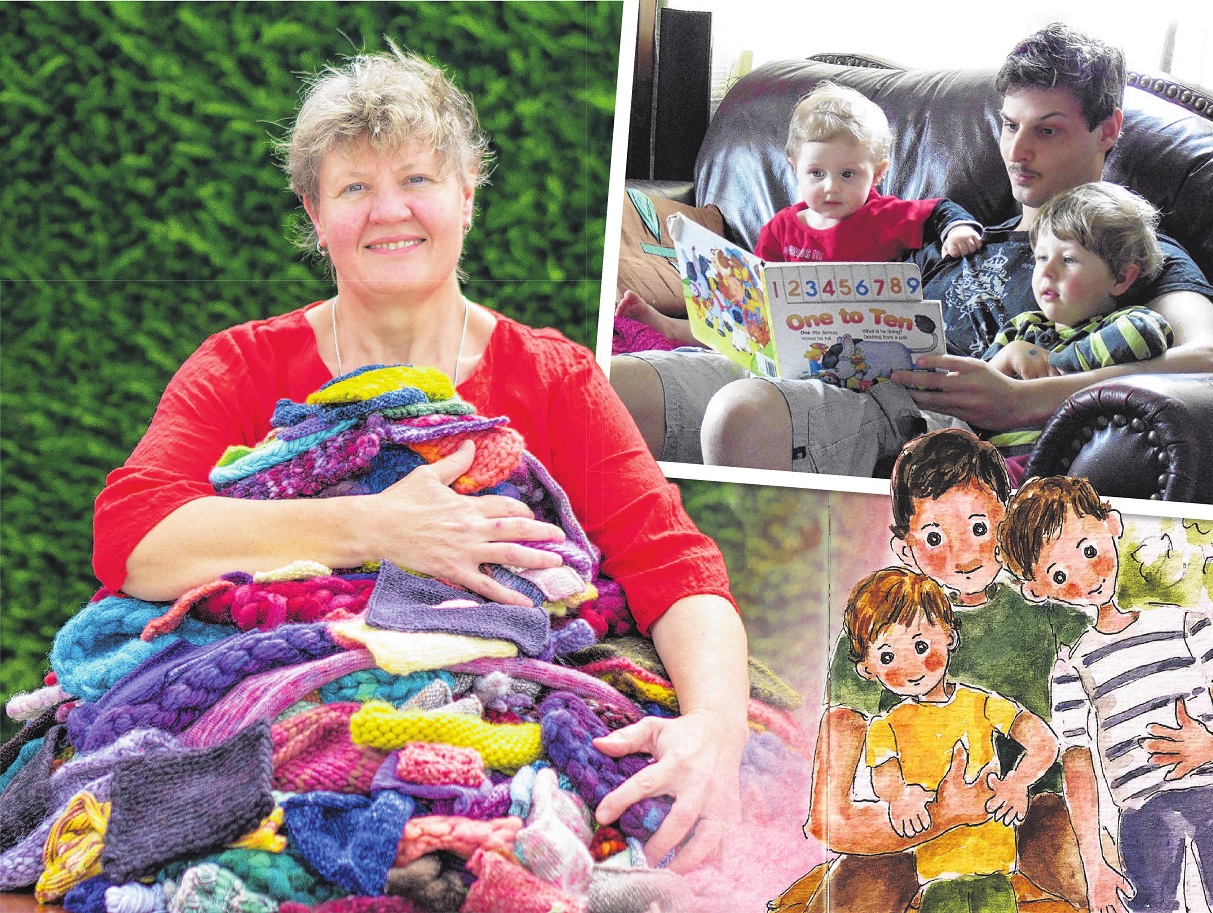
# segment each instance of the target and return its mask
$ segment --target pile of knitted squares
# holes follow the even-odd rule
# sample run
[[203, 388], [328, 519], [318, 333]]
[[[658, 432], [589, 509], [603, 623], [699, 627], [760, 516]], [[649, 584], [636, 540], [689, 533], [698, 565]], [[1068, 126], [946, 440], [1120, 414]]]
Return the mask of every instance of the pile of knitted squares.
[[[334, 911], [374, 910], [505, 913], [708, 909], [686, 879], [647, 864], [642, 847], [671, 807], [667, 797], [642, 800], [611, 826], [597, 826], [592, 812], [602, 797], [653, 760], [638, 754], [615, 760], [594, 749], [592, 739], [647, 716], [676, 714], [677, 699], [655, 653], [635, 632], [619, 586], [599, 575], [599, 555], [577, 521], [563, 492], [502, 418], [479, 417], [437, 370], [376, 366], [335, 379], [302, 403], [280, 401], [269, 437], [254, 448], [229, 448], [210, 478], [221, 495], [260, 499], [373, 493], [474, 439], [477, 458], [454, 489], [522, 498], [538, 517], [565, 530], [564, 542], [534, 544], [560, 553], [564, 563], [552, 573], [492, 566], [493, 577], [527, 597], [529, 606], [505, 606], [385, 561], [374, 567], [336, 570], [304, 561], [265, 575], [234, 571], [165, 605], [102, 591], [58, 632], [45, 689], [10, 700], [7, 711], [27, 724], [0, 752], [0, 890], [34, 887], [38, 901], [64, 903], [69, 910]], [[804, 737], [791, 714], [799, 698], [768, 671], [754, 664], [750, 741], [742, 766], [747, 820], [798, 833], [788, 796], [805, 781]]]

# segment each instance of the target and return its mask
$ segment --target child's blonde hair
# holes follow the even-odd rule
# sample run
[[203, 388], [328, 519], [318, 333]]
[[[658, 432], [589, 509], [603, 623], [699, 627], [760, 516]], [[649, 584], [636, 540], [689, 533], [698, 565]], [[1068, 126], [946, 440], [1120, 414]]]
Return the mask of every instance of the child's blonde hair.
[[844, 613], [843, 624], [850, 643], [850, 657], [853, 662], [862, 662], [881, 631], [895, 623], [907, 626], [921, 615], [931, 624], [951, 632], [958, 630], [958, 623], [950, 601], [943, 587], [930, 577], [902, 568], [887, 568], [875, 572], [858, 583], [852, 590]]
[[891, 152], [892, 135], [886, 115], [880, 107], [856, 90], [828, 82], [822, 82], [815, 87], [812, 92], [800, 100], [793, 112], [785, 151], [789, 159], [796, 160], [804, 144], [810, 142], [829, 142], [842, 136], [850, 136], [868, 150], [877, 164], [887, 161]]
[[1100, 258], [1119, 282], [1123, 280], [1125, 266], [1135, 264], [1144, 278], [1152, 278], [1162, 269], [1163, 255], [1155, 233], [1159, 219], [1158, 211], [1142, 197], [1116, 184], [1101, 181], [1084, 184], [1054, 196], [1038, 210], [1029, 230], [1030, 243], [1034, 246], [1043, 232], [1059, 239], [1073, 241]]

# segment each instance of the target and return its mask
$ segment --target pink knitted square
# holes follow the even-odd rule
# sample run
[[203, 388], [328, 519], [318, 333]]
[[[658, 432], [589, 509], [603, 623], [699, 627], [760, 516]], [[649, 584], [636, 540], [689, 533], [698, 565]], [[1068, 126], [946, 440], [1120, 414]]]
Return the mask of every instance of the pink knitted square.
[[403, 745], [398, 751], [397, 776], [407, 782], [434, 785], [456, 785], [474, 787], [482, 785], [486, 775], [483, 757], [475, 749], [438, 743], [412, 742]]

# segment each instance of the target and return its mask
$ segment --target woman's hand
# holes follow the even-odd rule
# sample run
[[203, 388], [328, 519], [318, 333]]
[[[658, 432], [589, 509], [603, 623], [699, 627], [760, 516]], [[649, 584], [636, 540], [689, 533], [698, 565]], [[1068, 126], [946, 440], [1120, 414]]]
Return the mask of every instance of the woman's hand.
[[720, 847], [726, 833], [740, 820], [739, 777], [741, 754], [747, 734], [711, 710], [692, 711], [676, 718], [649, 717], [594, 740], [594, 746], [605, 754], [616, 758], [639, 752], [651, 754], [656, 760], [605, 796], [595, 812], [598, 822], [604, 824], [617, 820], [627, 808], [646, 797], [671, 796], [675, 801], [663, 822], [644, 847], [648, 861], [655, 866], [693, 830], [693, 836], [678, 850], [670, 869], [683, 873], [710, 858]]
[[466, 440], [454, 453], [431, 464], [416, 469], [377, 495], [351, 500], [357, 504], [365, 500], [371, 512], [363, 528], [370, 531], [373, 554], [391, 560], [409, 570], [445, 579], [495, 602], [529, 606], [527, 598], [492, 579], [480, 569], [483, 564], [502, 564], [528, 568], [549, 568], [563, 564], [558, 554], [519, 544], [523, 542], [563, 541], [564, 533], [559, 527], [536, 520], [528, 506], [507, 496], [472, 496], [457, 494], [450, 486], [471, 467], [475, 454], [475, 443]]

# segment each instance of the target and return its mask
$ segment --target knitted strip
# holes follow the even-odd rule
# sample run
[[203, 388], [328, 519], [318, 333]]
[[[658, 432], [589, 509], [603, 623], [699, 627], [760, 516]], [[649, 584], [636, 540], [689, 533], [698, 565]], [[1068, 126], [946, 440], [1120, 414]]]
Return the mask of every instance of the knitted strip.
[[83, 790], [70, 801], [66, 810], [53, 823], [43, 849], [43, 871], [36, 884], [35, 899], [42, 904], [58, 902], [75, 885], [87, 879], [101, 874], [101, 857], [110, 811], [110, 803], [101, 803], [91, 794]]
[[355, 615], [364, 609], [374, 584], [374, 580], [345, 578], [328, 574], [301, 580], [259, 581], [233, 585], [193, 605], [194, 614], [207, 620], [230, 622], [243, 632], [254, 628], [269, 629], [288, 622], [311, 623], [340, 612]]
[[28, 693], [17, 693], [11, 697], [5, 707], [5, 712], [10, 719], [25, 722], [38, 719], [48, 710], [52, 710], [62, 703], [72, 698], [56, 683]]
[[[0, 892], [33, 886], [43, 871], [43, 849], [54, 822], [67, 810], [71, 795], [56, 805], [53, 812], [19, 842], [0, 855]], [[85, 785], [85, 789], [103, 803], [110, 800], [110, 776], [105, 776]]]
[[139, 636], [146, 624], [164, 613], [164, 606], [127, 597], [110, 596], [87, 604], [57, 632], [50, 654], [50, 662], [64, 690], [85, 701], [96, 701], [119, 681], [153, 656], [179, 642], [199, 644], [211, 643], [233, 633], [233, 629], [224, 626], [204, 624], [190, 618], [184, 619], [173, 635], [160, 638], [151, 643], [140, 641]]
[[235, 874], [251, 890], [281, 900], [289, 900], [304, 904], [313, 904], [331, 899], [344, 893], [340, 888], [327, 882], [305, 864], [297, 849], [288, 843], [287, 849], [277, 854], [260, 850], [230, 849], [204, 857], [170, 863], [161, 872], [161, 880], [177, 880], [188, 867], [206, 862], [213, 863]]
[[442, 858], [437, 854], [428, 854], [403, 867], [395, 867], [389, 870], [385, 891], [390, 895], [397, 895], [412, 901], [425, 910], [435, 913], [457, 913], [467, 893], [467, 887], [457, 873], [449, 868], [444, 869]]
[[395, 866], [403, 867], [425, 855], [440, 850], [451, 852], [465, 859], [470, 858], [478, 849], [510, 853], [517, 835], [523, 825], [521, 819], [511, 817], [488, 821], [475, 821], [457, 816], [430, 815], [411, 819], [405, 827], [396, 853]]
[[471, 467], [453, 483], [452, 487], [458, 493], [469, 494], [506, 480], [518, 466], [525, 443], [517, 431], [508, 427], [496, 427], [481, 431], [454, 434], [429, 441], [412, 443], [410, 447], [423, 456], [428, 462], [433, 463], [455, 452], [465, 440], [472, 440], [477, 447]]
[[168, 913], [251, 913], [276, 913], [279, 905], [273, 899], [249, 890], [234, 874], [212, 863], [205, 863], [186, 870], [169, 902]]
[[[554, 765], [569, 777], [577, 793], [592, 807], [596, 807], [608, 793], [649, 764], [652, 760], [633, 754], [617, 760], [602, 753], [592, 745], [592, 739], [609, 734], [609, 730], [577, 696], [567, 692], [552, 692], [540, 705], [541, 723], [544, 746]], [[646, 840], [659, 826], [672, 804], [667, 797], [648, 797], [630, 807], [619, 819], [618, 827], [626, 835]]]
[[430, 414], [389, 422], [385, 421], [382, 416], [373, 415], [368, 418], [368, 426], [373, 424], [381, 429], [386, 439], [397, 445], [410, 446], [417, 443], [434, 440], [454, 434], [465, 434], [482, 431], [504, 425], [508, 422], [507, 416], [486, 417], [473, 414], [461, 415]]
[[[547, 613], [532, 606], [509, 606], [488, 601], [435, 579], [411, 574], [385, 559], [381, 563], [380, 574], [367, 604], [366, 624], [397, 631], [438, 631], [511, 641], [524, 653], [535, 655], [542, 651], [549, 635], [550, 625]], [[462, 605], [446, 604], [458, 600]]]
[[627, 846], [624, 836], [614, 827], [607, 825], [603, 825], [598, 827], [593, 836], [589, 848], [592, 857], [596, 862], [600, 862], [626, 850]]
[[413, 902], [402, 897], [387, 897], [386, 893], [365, 897], [354, 894], [348, 894], [311, 907], [301, 904], [288, 902], [278, 905], [279, 913], [382, 913], [429, 913], [429, 908], [417, 908]]
[[[367, 467], [364, 473], [353, 479], [346, 480], [354, 486], [344, 493], [348, 495], [367, 494], [375, 494], [383, 491], [416, 469], [427, 464], [424, 458], [412, 450], [385, 442], [379, 452]], [[323, 493], [327, 497], [331, 490]]]
[[450, 814], [478, 820], [486, 820], [505, 816], [509, 811], [509, 783], [494, 784], [487, 778], [474, 787], [445, 783], [430, 784], [405, 781], [396, 773], [396, 753], [391, 753], [376, 773], [371, 785], [372, 794], [382, 790], [391, 790], [426, 801], [432, 814]]
[[221, 457], [219, 463], [210, 471], [208, 479], [214, 488], [221, 488], [290, 460], [306, 451], [355, 426], [357, 420], [351, 419], [302, 435], [295, 435], [288, 439], [277, 436], [268, 439], [234, 459], [231, 447]]
[[49, 708], [34, 720], [26, 723], [19, 731], [0, 748], [0, 770], [7, 774], [9, 770], [29, 743], [42, 738], [56, 723], [56, 708]]
[[[340, 650], [322, 625], [295, 624], [282, 626], [272, 631], [235, 634], [219, 642], [193, 649], [185, 656], [159, 661], [170, 649], [119, 682], [94, 705], [95, 718], [87, 728], [87, 734], [72, 732], [73, 742], [87, 752], [110, 743], [121, 734], [135, 728], [152, 727], [175, 733], [183, 732], [227, 691], [243, 679], [262, 671], [332, 655]], [[79, 707], [69, 721], [69, 731], [79, 712]]]
[[362, 703], [372, 700], [382, 700], [397, 706], [406, 701], [436, 680], [444, 681], [450, 689], [454, 689], [455, 679], [451, 673], [444, 671], [430, 671], [413, 673], [406, 676], [393, 675], [376, 667], [351, 673], [318, 688], [321, 700], [326, 702], [355, 701]]
[[581, 649], [593, 643], [596, 637], [590, 625], [582, 619], [577, 618], [567, 622], [564, 626], [553, 630], [539, 658], [546, 662], [551, 662], [555, 657], [564, 655]]
[[451, 671], [458, 673], [464, 672], [480, 676], [496, 671], [503, 672], [512, 678], [529, 680], [551, 689], [571, 692], [586, 701], [611, 712], [623, 721], [629, 723], [639, 721], [643, 715], [636, 705], [612, 686], [576, 670], [523, 658], [508, 659], [481, 659], [456, 665]]
[[640, 667], [628, 659], [621, 656], [597, 661], [582, 666], [581, 671], [612, 684], [622, 692], [630, 696], [639, 703], [652, 702], [674, 713], [678, 712], [679, 705], [672, 684], [663, 678]]
[[113, 885], [101, 875], [86, 880], [75, 886], [68, 892], [64, 899], [63, 906], [70, 913], [107, 913], [106, 898], [106, 892]]
[[229, 691], [192, 725], [183, 735], [183, 743], [193, 747], [212, 745], [229, 738], [254, 720], [273, 720], [304, 696], [319, 687], [350, 673], [372, 667], [375, 661], [368, 651], [359, 649], [335, 653], [329, 656], [279, 669], [272, 669], [246, 678]]
[[213, 747], [162, 754], [119, 763], [113, 771], [111, 820], [103, 855], [103, 869], [108, 879], [124, 882], [152, 872], [167, 860], [209, 850], [232, 842], [255, 828], [275, 807], [270, 793], [272, 747], [268, 723], [259, 722], [222, 744]]
[[156, 884], [148, 886], [136, 882], [108, 887], [104, 894], [104, 910], [108, 913], [167, 913], [167, 900], [162, 885]]
[[414, 672], [439, 669], [485, 657], [512, 657], [517, 655], [517, 648], [512, 642], [436, 632], [394, 632], [369, 627], [362, 619], [329, 623], [328, 629], [336, 641], [350, 649], [365, 647], [370, 650], [377, 666], [393, 674], [406, 675]]
[[[550, 568], [527, 568], [510, 566], [511, 570], [532, 583], [543, 593], [545, 602], [559, 603], [567, 608], [584, 602], [595, 592], [573, 567], [563, 565]], [[547, 543], [548, 547], [543, 549], [563, 555], [563, 550], [575, 555], [572, 549], [561, 549], [561, 543]]]
[[[620, 657], [626, 658], [637, 666], [666, 680], [668, 676], [651, 640], [642, 636], [612, 637], [585, 649], [569, 659], [576, 665], [581, 666], [599, 660]], [[800, 708], [802, 700], [799, 694], [766, 665], [751, 657], [749, 661], [750, 696], [777, 709], [792, 711]]]
[[376, 772], [387, 756], [387, 752], [364, 745], [357, 745], [351, 741], [349, 719], [360, 707], [357, 703], [324, 704], [272, 725], [274, 788], [298, 793], [318, 790], [343, 793], [368, 794]]
[[461, 400], [453, 399], [445, 401], [418, 403], [395, 407], [387, 407], [377, 410], [379, 414], [388, 419], [394, 420], [433, 414], [456, 415], [466, 415], [475, 413], [475, 409], [472, 405]]
[[271, 418], [271, 425], [279, 428], [298, 424], [313, 416], [321, 416], [324, 421], [333, 424], [349, 420], [359, 420], [372, 413], [398, 407], [427, 402], [425, 394], [415, 388], [404, 388], [387, 392], [366, 400], [338, 405], [302, 404], [283, 399], [278, 402]]
[[635, 634], [636, 627], [621, 587], [617, 582], [609, 578], [599, 576], [594, 581], [597, 597], [578, 606], [577, 615], [589, 623], [600, 640], [608, 634], [619, 636]]
[[396, 773], [402, 780], [425, 784], [452, 784], [473, 787], [477, 787], [484, 783], [486, 776], [483, 758], [473, 749], [437, 743], [413, 742], [404, 744], [396, 753]]
[[61, 726], [50, 729], [37, 754], [14, 777], [4, 795], [4, 802], [0, 806], [0, 854], [14, 846], [41, 824], [51, 810], [53, 801], [51, 785], [51, 770], [63, 730]]
[[4, 791], [15, 775], [27, 765], [37, 754], [41, 749], [44, 743], [44, 738], [40, 737], [23, 745], [18, 754], [16, 759], [0, 776], [0, 794]]
[[513, 913], [549, 913], [553, 910], [561, 910], [567, 913], [587, 913], [588, 907], [585, 899], [568, 894], [543, 881], [501, 854], [478, 851], [469, 862], [469, 868], [479, 876], [470, 889], [461, 913], [499, 913], [507, 910]]
[[686, 913], [700, 908], [687, 881], [682, 876], [668, 870], [607, 864], [594, 866], [589, 889], [589, 907], [596, 913], [635, 913], [656, 907], [665, 913]]
[[518, 467], [507, 480], [519, 491], [520, 499], [530, 507], [536, 519], [559, 526], [567, 534], [563, 545], [569, 547], [568, 553], [560, 552], [567, 565], [574, 568], [587, 582], [597, 575], [600, 553], [589, 539], [576, 516], [567, 495], [538, 459], [524, 450]]
[[451, 399], [456, 396], [454, 384], [446, 374], [432, 367], [417, 367], [409, 365], [378, 365], [331, 380], [305, 399], [308, 405], [335, 405], [368, 401], [383, 394], [405, 388], [414, 388], [430, 401]]
[[276, 807], [260, 823], [257, 828], [230, 844], [231, 848], [242, 849], [261, 850], [273, 853], [283, 852], [287, 845], [287, 838], [279, 833], [284, 819], [284, 813], [282, 807]]
[[396, 847], [415, 808], [412, 800], [387, 790], [372, 798], [332, 793], [313, 792], [288, 798], [284, 804], [288, 829], [294, 844], [307, 862], [325, 878], [350, 892], [366, 895], [382, 895], [388, 872], [396, 856]]
[[533, 786], [531, 810], [525, 827], [517, 834], [514, 853], [526, 868], [542, 879], [566, 891], [582, 896], [587, 895], [594, 861], [587, 847], [591, 838], [589, 813], [579, 797], [558, 788], [556, 772], [549, 767], [537, 772]]
[[224, 486], [216, 486], [217, 493], [226, 497], [266, 500], [306, 497], [364, 470], [380, 450], [381, 440], [378, 435], [366, 432], [360, 425], [332, 436], [316, 447], [307, 450], [288, 460]]
[[211, 595], [233, 589], [235, 585], [230, 579], [220, 578], [198, 586], [188, 591], [176, 600], [165, 614], [148, 622], [144, 627], [140, 635], [142, 641], [149, 642], [162, 635], [175, 629], [190, 611], [194, 604]]
[[393, 750], [408, 742], [427, 741], [473, 748], [481, 754], [487, 767], [511, 773], [538, 758], [542, 747], [539, 724], [497, 725], [464, 715], [437, 711], [398, 711], [383, 702], [372, 702], [367, 704], [351, 718], [351, 733], [353, 741]]

